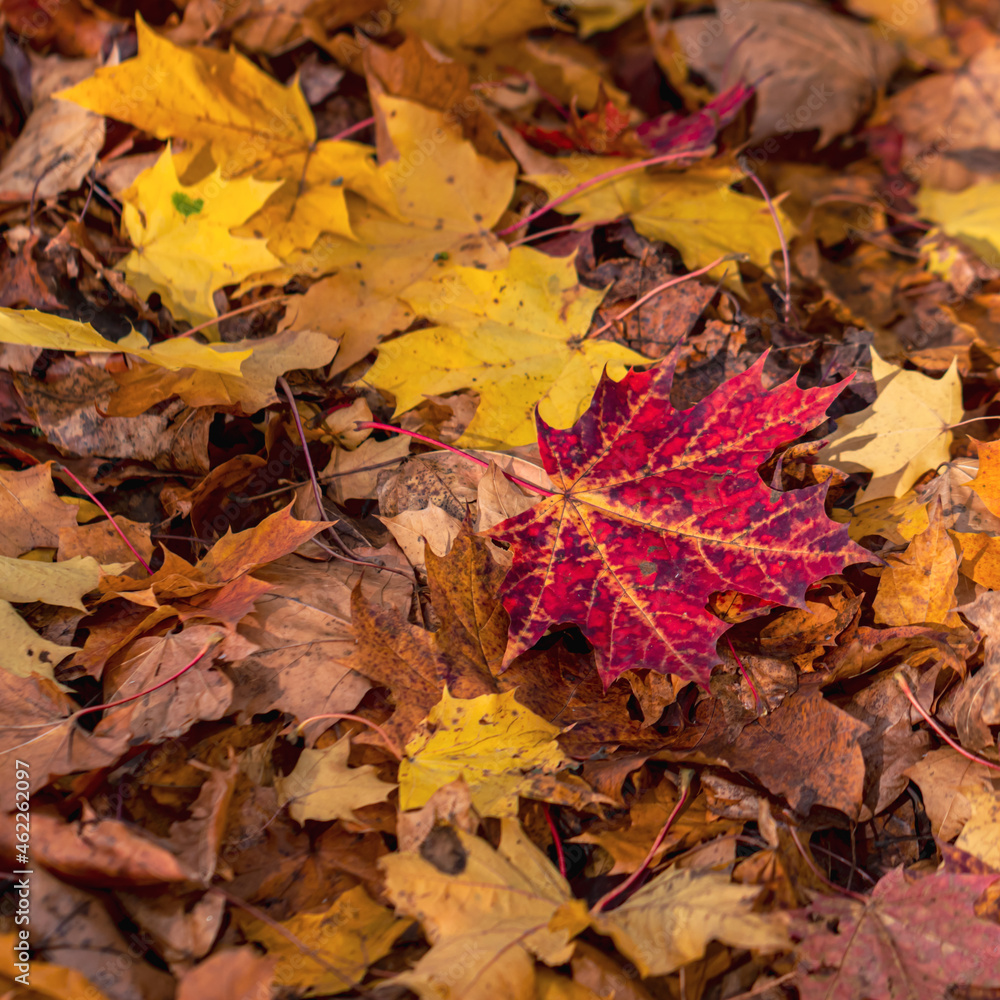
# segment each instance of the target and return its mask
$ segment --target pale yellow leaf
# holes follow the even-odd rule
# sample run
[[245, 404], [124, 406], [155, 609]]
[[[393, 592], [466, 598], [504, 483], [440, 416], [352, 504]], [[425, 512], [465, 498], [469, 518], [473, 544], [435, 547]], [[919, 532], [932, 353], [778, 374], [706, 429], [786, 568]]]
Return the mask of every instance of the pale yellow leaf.
[[967, 852], [995, 870], [1000, 871], [1000, 792], [994, 790], [970, 789], [967, 794], [971, 808], [971, 815], [954, 845]]
[[[574, 225], [582, 229], [627, 216], [641, 235], [675, 245], [689, 270], [700, 268], [723, 256], [741, 254], [766, 271], [771, 271], [771, 256], [781, 248], [780, 239], [767, 205], [761, 198], [734, 192], [730, 186], [744, 178], [742, 172], [725, 165], [701, 164], [682, 173], [640, 170], [591, 185], [554, 208], [562, 214], [580, 214]], [[560, 196], [610, 170], [606, 157], [575, 157], [571, 173], [529, 177], [531, 182], [543, 188], [552, 197]], [[720, 264], [709, 273], [719, 279], [724, 273], [726, 285], [740, 292], [742, 288], [737, 264], [731, 262]], [[787, 239], [795, 234], [795, 226], [778, 206], [776, 210]], [[614, 162], [616, 169], [630, 162]]]
[[534, 995], [535, 957], [553, 966], [567, 962], [572, 951], [572, 937], [586, 925], [587, 917], [552, 931], [549, 925], [557, 913], [574, 904], [568, 884], [513, 820], [503, 820], [499, 849], [462, 831], [443, 828], [456, 840], [462, 867], [455, 875], [446, 873], [417, 853], [395, 853], [380, 860], [386, 878], [386, 891], [399, 913], [418, 918], [433, 948], [410, 970], [397, 979], [424, 998], [436, 1000], [487, 1000]]
[[668, 975], [682, 966], [701, 958], [710, 942], [716, 940], [737, 948], [764, 951], [780, 950], [789, 946], [788, 934], [777, 918], [751, 912], [752, 904], [761, 891], [759, 886], [733, 884], [726, 873], [686, 870], [667, 870], [637, 891], [619, 906], [595, 920], [595, 927], [612, 938], [618, 950], [635, 964], [642, 977]]
[[[79, 556], [59, 562], [38, 562], [0, 556], [0, 599], [16, 603], [26, 603], [35, 601], [87, 611], [82, 599], [85, 594], [97, 589], [103, 569], [94, 558]], [[122, 573], [130, 564], [116, 564], [104, 567], [109, 574], [116, 575]]]
[[322, 749], [304, 749], [292, 772], [286, 777], [276, 777], [275, 784], [280, 804], [289, 804], [289, 814], [300, 824], [309, 819], [325, 821], [337, 819], [356, 820], [353, 809], [386, 800], [396, 786], [379, 780], [374, 765], [349, 767], [347, 762], [350, 751], [350, 736], [344, 736], [333, 745]]
[[872, 470], [872, 479], [858, 503], [888, 496], [900, 497], [926, 472], [949, 460], [953, 435], [950, 426], [961, 421], [963, 412], [961, 382], [955, 361], [941, 378], [936, 380], [915, 371], [907, 371], [886, 362], [872, 349], [872, 371], [878, 395], [874, 403], [862, 411], [838, 418], [837, 428], [817, 455], [817, 461], [853, 471]]

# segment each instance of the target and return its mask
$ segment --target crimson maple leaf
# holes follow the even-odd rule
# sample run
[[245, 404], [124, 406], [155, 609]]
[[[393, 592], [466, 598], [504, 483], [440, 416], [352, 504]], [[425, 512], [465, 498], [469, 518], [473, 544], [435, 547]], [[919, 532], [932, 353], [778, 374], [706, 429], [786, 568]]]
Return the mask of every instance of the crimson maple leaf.
[[826, 388], [802, 390], [791, 380], [767, 392], [760, 383], [764, 357], [686, 411], [675, 410], [669, 400], [674, 364], [672, 358], [645, 372], [632, 371], [619, 383], [604, 375], [587, 412], [569, 430], [552, 429], [536, 415], [542, 461], [558, 492], [491, 530], [494, 537], [511, 544], [515, 561], [503, 585], [503, 603], [512, 620], [505, 665], [536, 643], [553, 623], [576, 623], [595, 647], [604, 687], [629, 668], [648, 668], [694, 680], [705, 686], [717, 658], [714, 645], [727, 626], [705, 608], [712, 592], [735, 590], [783, 605], [803, 607], [806, 589], [814, 580], [840, 571], [846, 563], [871, 560], [869, 552], [848, 539], [847, 528], [828, 519], [824, 509], [826, 485], [785, 492], [769, 490], [756, 470], [778, 448], [824, 420], [826, 409], [848, 381]]

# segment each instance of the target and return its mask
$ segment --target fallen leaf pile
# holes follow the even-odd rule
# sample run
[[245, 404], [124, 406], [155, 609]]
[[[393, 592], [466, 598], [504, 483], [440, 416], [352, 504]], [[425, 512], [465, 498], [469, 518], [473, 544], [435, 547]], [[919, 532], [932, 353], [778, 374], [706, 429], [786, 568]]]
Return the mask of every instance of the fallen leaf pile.
[[644, 4], [638, 0], [436, 0], [133, 4], [21, 1], [0, 5], [0, 754], [2, 991], [15, 1000], [249, 1000], [368, 996], [430, 1000], [775, 1000], [1000, 997], [1000, 129], [1000, 4], [994, 0], [752, 0]]

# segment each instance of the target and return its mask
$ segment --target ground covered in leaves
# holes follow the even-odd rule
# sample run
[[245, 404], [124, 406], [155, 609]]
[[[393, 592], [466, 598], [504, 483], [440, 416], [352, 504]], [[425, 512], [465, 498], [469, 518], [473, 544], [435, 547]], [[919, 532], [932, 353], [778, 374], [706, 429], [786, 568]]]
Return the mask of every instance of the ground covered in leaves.
[[281, 1000], [327, 996], [459, 1000], [1000, 998], [1000, 95], [1000, 4], [994, 0], [723, 0], [644, 5], [641, 0], [289, 0], [106, 3], [12, 0], [0, 8], [0, 810], [0, 993], [13, 1000]]

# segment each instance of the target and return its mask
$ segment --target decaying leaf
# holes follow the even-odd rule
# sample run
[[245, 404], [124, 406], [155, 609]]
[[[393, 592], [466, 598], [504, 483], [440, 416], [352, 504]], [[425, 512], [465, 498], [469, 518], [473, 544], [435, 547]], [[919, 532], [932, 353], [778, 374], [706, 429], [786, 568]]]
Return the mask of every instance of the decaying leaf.
[[274, 972], [274, 983], [303, 990], [308, 995], [335, 995], [353, 989], [371, 964], [388, 953], [397, 937], [405, 930], [410, 921], [394, 917], [391, 911], [373, 901], [364, 889], [359, 886], [341, 895], [325, 912], [304, 913], [280, 924], [281, 931], [252, 917], [240, 916], [240, 927], [247, 938], [263, 946], [267, 954], [278, 959]]
[[796, 982], [804, 999], [849, 1000], [865, 994], [885, 996], [907, 995], [919, 1000], [937, 1000], [956, 987], [1000, 988], [1000, 973], [993, 958], [1000, 947], [1000, 925], [974, 915], [973, 903], [998, 875], [955, 874], [945, 871], [913, 880], [898, 867], [884, 876], [864, 902], [842, 897], [823, 897], [813, 902], [802, 914], [792, 933], [800, 942], [798, 949], [801, 973]]

